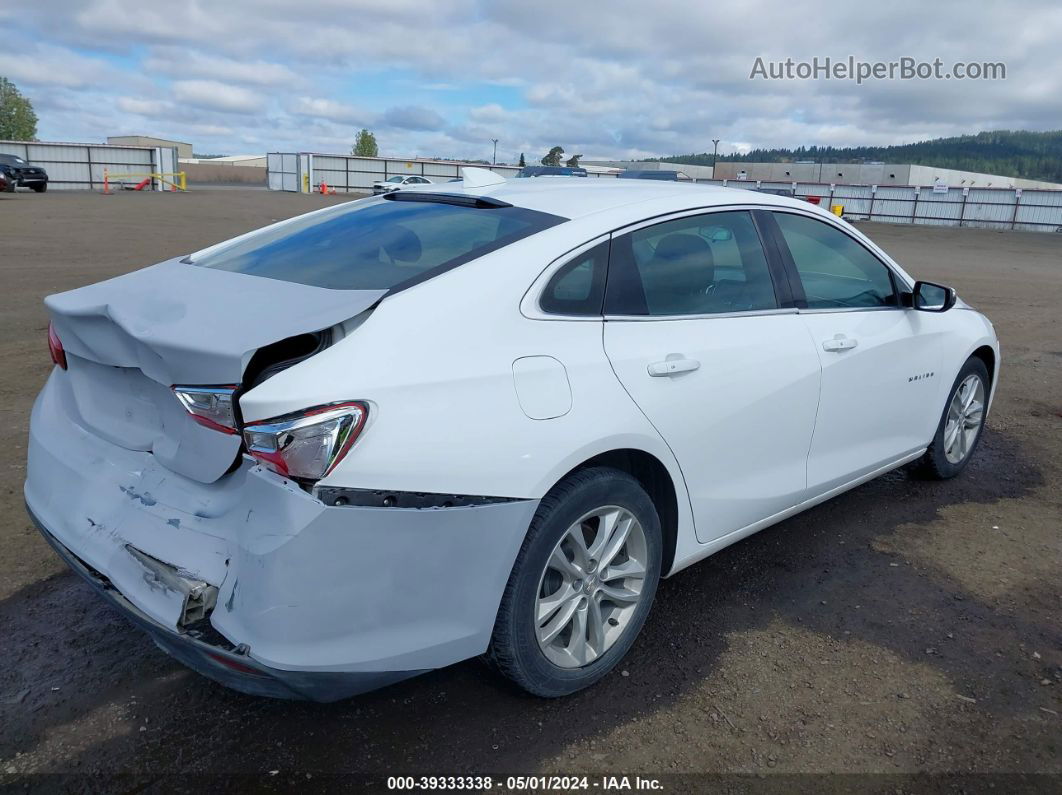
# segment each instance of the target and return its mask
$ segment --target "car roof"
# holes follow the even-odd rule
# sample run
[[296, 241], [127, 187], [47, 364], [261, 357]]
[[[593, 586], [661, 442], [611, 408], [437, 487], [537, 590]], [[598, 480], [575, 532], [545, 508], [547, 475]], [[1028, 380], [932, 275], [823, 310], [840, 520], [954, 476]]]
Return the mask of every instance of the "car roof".
[[493, 185], [465, 188], [458, 182], [424, 187], [423, 192], [438, 192], [496, 199], [520, 207], [574, 219], [601, 212], [653, 201], [686, 205], [692, 208], [742, 204], [795, 207], [823, 211], [806, 202], [786, 197], [721, 186], [671, 181], [573, 177], [554, 177], [550, 179], [514, 179]]

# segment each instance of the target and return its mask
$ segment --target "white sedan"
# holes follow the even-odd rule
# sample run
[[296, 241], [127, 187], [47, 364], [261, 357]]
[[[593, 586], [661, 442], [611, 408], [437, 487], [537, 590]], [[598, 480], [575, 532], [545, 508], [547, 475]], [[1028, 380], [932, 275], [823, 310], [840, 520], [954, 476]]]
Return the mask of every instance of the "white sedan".
[[431, 180], [425, 177], [412, 175], [396, 175], [383, 180], [373, 182], [372, 194], [377, 195], [409, 187], [422, 188], [423, 186], [433, 184]]
[[115, 279], [48, 297], [53, 371], [33, 408], [25, 498], [32, 517], [61, 556], [175, 657], [210, 677], [249, 693], [330, 701], [480, 655], [525, 689], [541, 696], [567, 695], [600, 680], [626, 655], [648, 616], [659, 580], [761, 529], [905, 464], [933, 479], [958, 476], [976, 450], [999, 374], [999, 351], [992, 324], [945, 286], [917, 280], [850, 224], [800, 200], [739, 190], [651, 181], [564, 179], [507, 181], [486, 171], [466, 168], [463, 181], [336, 205]]

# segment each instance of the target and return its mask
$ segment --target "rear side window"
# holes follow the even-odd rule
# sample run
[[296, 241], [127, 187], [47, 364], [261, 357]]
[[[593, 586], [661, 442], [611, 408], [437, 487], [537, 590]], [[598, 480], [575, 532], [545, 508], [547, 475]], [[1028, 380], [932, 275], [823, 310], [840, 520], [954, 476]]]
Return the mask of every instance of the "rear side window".
[[428, 278], [567, 220], [560, 217], [516, 207], [480, 207], [450, 204], [437, 201], [391, 201], [384, 199], [354, 201], [322, 213], [312, 214], [285, 225], [265, 228], [245, 239], [193, 259], [195, 265], [332, 289], [359, 290], [391, 289]]
[[559, 269], [550, 280], [540, 299], [540, 306], [543, 311], [552, 314], [583, 316], [601, 316], [609, 249], [609, 245], [606, 241], [578, 255]]
[[743, 210], [687, 217], [639, 229], [614, 239], [611, 250], [605, 313], [612, 315], [679, 315], [728, 313], [775, 309], [778, 305], [767, 261], [751, 215]]
[[889, 269], [874, 255], [847, 234], [823, 222], [805, 216], [786, 213], [775, 213], [774, 215], [800, 278], [809, 309], [818, 309], [895, 307], [899, 305]]

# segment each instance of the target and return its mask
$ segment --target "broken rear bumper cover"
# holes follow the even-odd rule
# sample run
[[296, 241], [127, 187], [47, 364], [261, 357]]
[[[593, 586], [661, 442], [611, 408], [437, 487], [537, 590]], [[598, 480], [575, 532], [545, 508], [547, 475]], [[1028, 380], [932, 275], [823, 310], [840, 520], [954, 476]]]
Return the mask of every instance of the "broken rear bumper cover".
[[187, 632], [177, 632], [157, 622], [121, 594], [103, 575], [89, 567], [47, 531], [30, 511], [30, 515], [45, 538], [63, 560], [108, 602], [122, 613], [136, 626], [146, 632], [162, 650], [194, 670], [230, 688], [250, 694], [278, 698], [331, 701], [376, 689], [424, 672], [420, 671], [343, 673], [286, 671], [263, 666], [242, 653], [203, 641]]
[[[30, 515], [66, 562], [174, 657], [198, 671], [237, 690], [260, 695], [328, 701], [354, 695], [483, 653], [487, 648], [504, 587], [538, 501], [534, 499], [447, 508], [392, 508], [328, 506], [285, 480], [247, 461], [215, 483], [200, 484], [162, 467], [151, 453], [127, 450], [81, 428], [66, 386], [53, 376], [35, 403], [31, 421], [25, 498]], [[199, 599], [202, 620], [187, 625], [189, 599]]]

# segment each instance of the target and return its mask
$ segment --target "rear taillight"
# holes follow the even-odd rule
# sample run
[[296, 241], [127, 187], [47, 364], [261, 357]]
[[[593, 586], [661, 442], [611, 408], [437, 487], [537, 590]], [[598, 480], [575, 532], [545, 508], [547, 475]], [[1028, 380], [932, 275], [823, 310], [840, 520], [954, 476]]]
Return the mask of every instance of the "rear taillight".
[[237, 434], [237, 429], [233, 401], [235, 386], [182, 386], [174, 385], [172, 389], [177, 398], [195, 421], [206, 427], [228, 434]]
[[48, 345], [52, 362], [65, 370], [67, 369], [67, 362], [64, 349], [52, 323], [49, 323], [48, 330]]
[[243, 436], [248, 452], [263, 465], [283, 476], [302, 481], [316, 481], [328, 475], [348, 452], [364, 427], [368, 413], [368, 406], [361, 402], [352, 401], [331, 404], [244, 425]]

